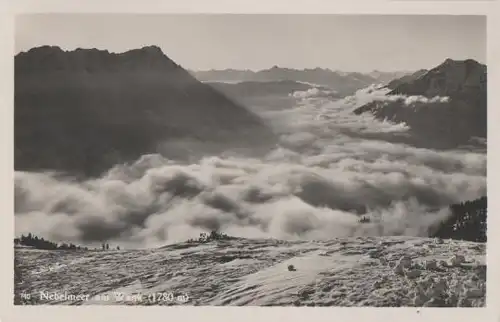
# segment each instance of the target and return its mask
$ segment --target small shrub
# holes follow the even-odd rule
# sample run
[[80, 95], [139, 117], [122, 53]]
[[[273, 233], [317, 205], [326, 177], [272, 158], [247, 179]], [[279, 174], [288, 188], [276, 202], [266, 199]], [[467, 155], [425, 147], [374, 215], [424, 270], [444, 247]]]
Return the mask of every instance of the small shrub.
[[197, 242], [200, 243], [204, 243], [212, 241], [223, 240], [229, 240], [234, 238], [232, 237], [231, 237], [226, 234], [215, 231], [211, 231], [209, 234], [205, 233], [200, 233], [200, 237], [196, 240], [192, 239], [188, 239], [187, 243], [193, 243]]
[[80, 250], [85, 249], [84, 247], [70, 243], [57, 243], [47, 240], [42, 237], [41, 238], [30, 233], [26, 236], [22, 235], [18, 238], [15, 238], [14, 241], [15, 246], [27, 246], [32, 247], [36, 249], [51, 250]]
[[366, 216], [362, 216], [358, 221], [360, 223], [370, 223], [371, 221], [371, 219], [370, 218]]

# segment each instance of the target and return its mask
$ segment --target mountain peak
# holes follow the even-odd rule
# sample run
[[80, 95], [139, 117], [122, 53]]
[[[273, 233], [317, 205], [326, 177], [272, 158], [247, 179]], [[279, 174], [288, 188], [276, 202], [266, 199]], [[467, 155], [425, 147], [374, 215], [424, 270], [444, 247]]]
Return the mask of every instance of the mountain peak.
[[405, 99], [401, 101], [388, 101], [383, 104], [371, 102], [353, 111], [357, 114], [368, 112], [372, 113], [376, 118], [382, 120], [387, 119], [397, 123], [404, 122], [411, 130], [413, 136], [411, 144], [427, 148], [441, 148], [448, 149], [471, 144], [471, 139], [477, 137], [486, 139], [487, 119], [487, 67], [472, 59], [462, 60], [455, 60], [448, 58], [441, 64], [428, 71], [421, 70], [391, 82], [387, 87], [393, 90], [386, 95], [403, 95]]
[[42, 46], [33, 48], [26, 52], [19, 53], [16, 57], [16, 67], [18, 71], [27, 70], [57, 70], [90, 71], [126, 69], [132, 70], [170, 69], [180, 67], [162, 52], [160, 47], [152, 45], [130, 50], [120, 53], [114, 53], [104, 50], [93, 48], [80, 48], [66, 51], [57, 46]]
[[143, 154], [161, 153], [170, 158], [184, 160], [194, 157], [191, 148], [200, 153], [196, 157], [218, 150], [249, 147], [249, 151], [265, 150], [273, 144], [262, 144], [274, 141], [274, 134], [259, 117], [215, 90], [192, 77], [187, 71], [170, 59], [156, 46], [149, 46], [120, 53], [115, 53], [94, 49], [79, 49], [71, 51], [64, 51], [57, 47], [44, 46], [15, 56], [15, 105], [16, 169], [49, 169], [87, 176], [99, 175], [116, 164], [134, 160]]
[[162, 50], [159, 46], [153, 45], [149, 45], [144, 47], [140, 49], [147, 52], [155, 53], [159, 53], [163, 55], [164, 55], [163, 51]]
[[59, 46], [55, 46], [45, 45], [44, 46], [34, 47], [28, 50], [28, 51], [21, 52], [17, 55], [30, 55], [35, 54], [40, 55], [40, 54], [44, 55], [51, 54], [63, 53], [64, 52]]
[[167, 57], [163, 52], [161, 48], [155, 45], [148, 45], [150, 46], [145, 46], [139, 49], [135, 49], [124, 52], [119, 55], [129, 55], [135, 53], [143, 55], [150, 57], [164, 58], [168, 58]]
[[458, 60], [450, 59], [452, 58], [447, 58], [444, 62], [436, 67], [437, 68], [455, 66], [459, 66], [463, 65], [472, 66], [484, 66], [484, 65], [473, 59]]
[[444, 62], [428, 71], [422, 70], [417, 72], [409, 77], [404, 77], [393, 82], [389, 87], [394, 90], [390, 94], [421, 95], [426, 97], [463, 95], [470, 90], [474, 88], [482, 92], [486, 91], [486, 66], [472, 59], [458, 60], [447, 58]]

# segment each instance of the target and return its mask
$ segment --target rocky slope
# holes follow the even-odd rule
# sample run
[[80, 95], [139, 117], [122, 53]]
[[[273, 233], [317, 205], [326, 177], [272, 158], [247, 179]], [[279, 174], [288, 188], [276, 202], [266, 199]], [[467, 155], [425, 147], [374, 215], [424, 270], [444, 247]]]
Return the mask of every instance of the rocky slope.
[[388, 87], [390, 90], [385, 97], [372, 102], [358, 108], [353, 112], [357, 114], [370, 113], [380, 120], [389, 120], [396, 123], [405, 123], [410, 127], [415, 144], [423, 147], [434, 148], [455, 148], [485, 139], [487, 134], [487, 93], [486, 66], [473, 60], [457, 61], [447, 59], [444, 63], [426, 72], [420, 71], [410, 76], [390, 83]]
[[254, 150], [268, 142], [273, 143], [273, 134], [259, 118], [212, 88], [198, 81], [185, 70], [167, 57], [158, 47], [152, 46], [117, 54], [94, 49], [79, 49], [67, 52], [57, 47], [44, 46], [18, 54], [15, 59], [15, 170], [55, 170], [87, 175], [96, 175], [117, 163], [133, 160], [144, 154], [158, 152], [172, 158], [181, 158], [191, 155], [190, 144], [201, 154], [204, 150], [249, 147]]
[[110, 251], [44, 251], [21, 249], [15, 250], [15, 304], [65, 304], [76, 305], [111, 304], [134, 305], [228, 305], [297, 306], [464, 306], [481, 307], [485, 305], [486, 278], [485, 244], [461, 241], [410, 237], [361, 237], [324, 241], [295, 241], [234, 239], [190, 242], [169, 245], [158, 249]]

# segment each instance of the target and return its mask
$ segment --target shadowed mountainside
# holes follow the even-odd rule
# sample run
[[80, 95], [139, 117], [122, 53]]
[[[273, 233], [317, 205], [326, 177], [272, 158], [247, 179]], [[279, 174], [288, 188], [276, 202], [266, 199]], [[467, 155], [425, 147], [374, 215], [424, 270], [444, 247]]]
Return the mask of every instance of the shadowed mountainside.
[[118, 54], [95, 49], [80, 49], [66, 52], [57, 47], [44, 46], [20, 53], [15, 57], [15, 170], [55, 170], [85, 175], [97, 175], [116, 164], [136, 159], [143, 154], [159, 152], [168, 157], [183, 159], [191, 153], [188, 146], [195, 145], [198, 152], [204, 148], [209, 152], [231, 148], [249, 148], [256, 150], [266, 142], [273, 143], [274, 135], [261, 119], [214, 89], [198, 81], [185, 70], [167, 57], [157, 46], [151, 46]]
[[386, 99], [378, 100], [357, 108], [353, 113], [360, 114], [368, 112], [381, 120], [386, 119], [396, 123], [405, 122], [410, 128], [418, 146], [432, 148], [452, 148], [469, 144], [477, 138], [486, 139], [487, 131], [487, 67], [473, 60], [458, 61], [447, 59], [444, 63], [426, 72], [422, 70], [412, 75], [390, 83], [387, 88], [393, 89], [386, 95]]

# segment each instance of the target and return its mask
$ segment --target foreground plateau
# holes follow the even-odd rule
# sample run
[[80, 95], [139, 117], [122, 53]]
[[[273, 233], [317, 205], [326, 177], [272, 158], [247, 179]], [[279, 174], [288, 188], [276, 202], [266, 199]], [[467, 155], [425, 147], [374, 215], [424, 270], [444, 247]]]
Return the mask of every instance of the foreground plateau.
[[132, 305], [226, 305], [293, 306], [461, 306], [485, 307], [486, 269], [486, 244], [462, 241], [412, 237], [359, 237], [318, 241], [284, 241], [269, 239], [256, 240], [235, 238], [225, 240], [197, 241], [167, 245], [161, 248], [141, 250], [79, 251], [49, 251], [29, 249], [15, 249], [15, 269], [16, 273], [15, 300], [17, 304]]

